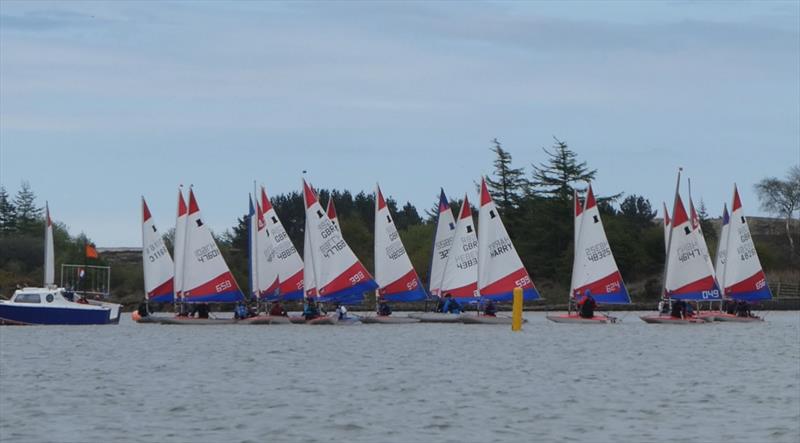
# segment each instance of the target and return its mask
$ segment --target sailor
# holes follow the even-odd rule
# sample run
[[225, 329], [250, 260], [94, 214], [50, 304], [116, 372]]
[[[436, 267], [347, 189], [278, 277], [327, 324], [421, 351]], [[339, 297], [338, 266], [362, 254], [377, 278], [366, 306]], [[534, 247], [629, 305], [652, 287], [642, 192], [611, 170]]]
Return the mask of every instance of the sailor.
[[380, 299], [379, 303], [378, 314], [380, 316], [390, 316], [392, 312], [392, 310], [388, 303], [387, 303], [385, 299]]
[[240, 302], [237, 302], [235, 310], [234, 315], [236, 319], [244, 319], [248, 317], [248, 311], [243, 302], [239, 301]]
[[487, 316], [496, 316], [497, 309], [494, 301], [490, 299], [487, 303], [484, 308], [483, 314]]
[[584, 294], [582, 298], [578, 303], [579, 317], [589, 319], [594, 317], [594, 311], [597, 305], [588, 288]]
[[307, 321], [319, 317], [320, 313], [318, 308], [313, 298], [307, 298], [304, 306], [303, 315]]
[[460, 314], [461, 310], [460, 304], [453, 299], [451, 294], [447, 293], [445, 296], [445, 300], [444, 305], [441, 312], [447, 313]]
[[440, 296], [435, 311], [436, 312], [444, 312], [444, 307], [446, 300], [445, 298], [441, 297]]
[[337, 304], [336, 313], [338, 314], [338, 318], [339, 320], [346, 319], [347, 317], [347, 310], [345, 306], [340, 304]]
[[141, 302], [138, 307], [137, 311], [139, 315], [139, 316], [143, 318], [149, 316], [149, 313], [147, 303], [143, 302]]
[[683, 319], [686, 318], [686, 302], [682, 300], [678, 300], [673, 302], [672, 306], [671, 317]]
[[685, 313], [687, 317], [692, 317], [695, 315], [695, 311], [693, 306], [692, 306], [691, 302], [685, 302], [686, 307], [685, 309]]
[[209, 317], [209, 313], [210, 309], [208, 303], [199, 303], [197, 306], [197, 317], [203, 319], [208, 319]]
[[737, 301], [736, 310], [736, 315], [740, 317], [749, 317], [751, 316], [749, 304], [748, 302], [742, 300], [738, 302]]
[[269, 313], [270, 316], [287, 316], [288, 314], [280, 303], [279, 301], [273, 301]]

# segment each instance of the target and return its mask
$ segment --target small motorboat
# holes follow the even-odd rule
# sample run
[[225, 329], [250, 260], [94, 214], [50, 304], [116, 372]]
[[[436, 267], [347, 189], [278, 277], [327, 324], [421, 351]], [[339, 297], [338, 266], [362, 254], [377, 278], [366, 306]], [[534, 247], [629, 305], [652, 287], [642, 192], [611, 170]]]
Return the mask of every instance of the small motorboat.
[[362, 323], [369, 324], [397, 324], [418, 323], [421, 321], [417, 318], [413, 318], [406, 316], [380, 315], [372, 315], [368, 316], [365, 316], [361, 318]]
[[[465, 324], [495, 324], [508, 325], [512, 324], [512, 317], [506, 316], [494, 316], [482, 314], [474, 315], [476, 314], [461, 314], [459, 317], [461, 322]], [[522, 322], [527, 322], [524, 318]]]
[[547, 315], [546, 318], [551, 321], [558, 323], [585, 324], [599, 324], [616, 323], [618, 319], [616, 317], [603, 315], [595, 315], [590, 318], [584, 318], [576, 313], [568, 313], [570, 314], [551, 315]]
[[66, 291], [62, 288], [38, 288], [28, 287], [16, 291], [9, 301], [0, 301], [0, 324], [11, 325], [92, 325], [115, 324], [119, 322], [121, 305], [112, 303], [94, 301], [82, 303], [71, 301], [73, 294]]
[[712, 321], [707, 317], [701, 317], [679, 318], [666, 315], [651, 315], [647, 316], [641, 316], [640, 318], [647, 323], [656, 324], [701, 324], [708, 323]]
[[422, 313], [415, 313], [409, 314], [409, 318], [417, 319], [421, 322], [426, 323], [461, 323], [460, 314], [445, 313], [435, 312], [424, 312]]

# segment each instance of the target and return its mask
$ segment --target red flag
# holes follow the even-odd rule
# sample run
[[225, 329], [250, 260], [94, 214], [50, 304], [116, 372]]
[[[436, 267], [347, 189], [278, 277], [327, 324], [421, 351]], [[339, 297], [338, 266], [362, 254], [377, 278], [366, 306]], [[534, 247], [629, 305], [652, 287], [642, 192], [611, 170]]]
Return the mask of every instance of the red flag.
[[92, 258], [97, 259], [98, 257], [98, 253], [94, 245], [94, 244], [89, 243], [91, 244], [86, 244], [85, 251], [86, 258]]

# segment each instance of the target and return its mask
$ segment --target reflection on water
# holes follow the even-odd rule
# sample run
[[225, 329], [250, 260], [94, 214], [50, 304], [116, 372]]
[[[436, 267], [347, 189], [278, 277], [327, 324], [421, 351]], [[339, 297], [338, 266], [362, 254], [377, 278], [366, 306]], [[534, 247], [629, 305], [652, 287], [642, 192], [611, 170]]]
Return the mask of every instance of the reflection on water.
[[0, 441], [106, 442], [111, 441], [208, 442], [231, 441], [480, 442], [503, 441], [733, 441], [800, 441], [800, 313], [769, 313], [764, 324], [646, 325], [632, 312], [618, 325], [566, 325], [547, 322], [542, 314], [528, 313], [523, 333], [513, 334], [507, 326], [425, 324], [336, 326], [172, 326], [131, 324], [127, 317], [119, 326], [9, 327], [0, 328]]

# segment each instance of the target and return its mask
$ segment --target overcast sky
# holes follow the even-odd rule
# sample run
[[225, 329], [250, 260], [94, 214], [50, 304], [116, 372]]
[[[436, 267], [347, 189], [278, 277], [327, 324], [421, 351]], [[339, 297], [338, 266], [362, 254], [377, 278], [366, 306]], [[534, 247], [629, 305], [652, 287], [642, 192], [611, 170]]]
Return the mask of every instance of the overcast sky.
[[138, 246], [141, 242], [139, 195], [144, 194], [162, 231], [174, 222], [176, 186], [193, 183], [205, 218], [214, 231], [227, 230], [245, 210], [253, 179], [266, 185], [271, 195], [300, 189], [302, 169], [316, 187], [371, 191], [378, 180], [385, 194], [423, 209], [434, 205], [441, 185], [452, 198], [475, 194], [474, 181], [492, 171], [491, 139], [498, 136], [519, 167], [541, 162], [553, 136], [563, 139], [598, 172], [595, 192], [645, 195], [658, 209], [662, 200], [672, 201], [676, 168], [681, 165], [692, 179], [694, 200], [704, 199], [712, 215], [718, 215], [738, 182], [747, 214], [760, 213], [752, 185], [765, 176], [781, 176], [800, 159], [800, 9], [798, 1], [722, 2], [312, 2], [20, 2], [0, 1], [0, 182], [12, 195], [26, 179], [40, 198], [49, 200], [54, 218], [66, 223], [73, 234], [84, 231], [100, 246]]

